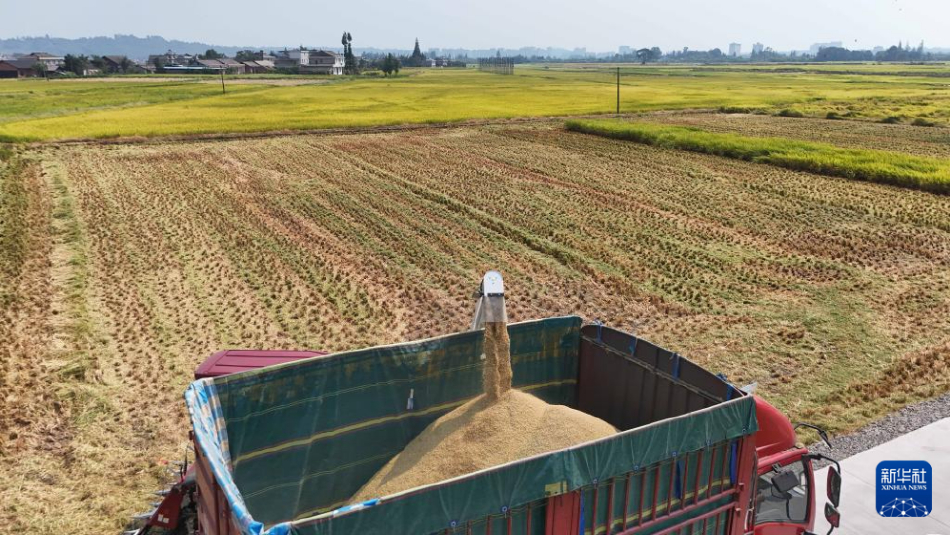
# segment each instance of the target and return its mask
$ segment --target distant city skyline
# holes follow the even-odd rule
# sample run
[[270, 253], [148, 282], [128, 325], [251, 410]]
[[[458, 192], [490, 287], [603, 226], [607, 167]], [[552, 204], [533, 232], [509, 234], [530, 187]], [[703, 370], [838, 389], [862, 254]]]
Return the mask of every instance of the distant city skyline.
[[666, 3], [612, 0], [594, 0], [585, 3], [526, 0], [519, 2], [483, 1], [406, 0], [397, 3], [374, 0], [352, 0], [346, 3], [317, 3], [304, 0], [289, 0], [266, 6], [251, 0], [218, 1], [144, 0], [132, 4], [119, 0], [46, 0], [41, 17], [31, 3], [3, 1], [4, 20], [16, 22], [0, 29], [0, 38], [46, 35], [71, 38], [119, 34], [150, 35], [229, 46], [265, 47], [306, 45], [335, 46], [344, 30], [353, 34], [355, 48], [408, 49], [418, 36], [424, 48], [478, 49], [535, 47], [584, 48], [593, 52], [618, 51], [620, 46], [639, 48], [656, 46], [664, 50], [728, 48], [729, 43], [740, 43], [747, 54], [755, 42], [778, 51], [807, 50], [814, 43], [839, 41], [849, 49], [867, 49], [909, 41], [915, 45], [922, 40], [932, 47], [950, 47], [945, 21], [950, 19], [950, 3], [943, 0], [800, 0], [793, 3], [763, 2], [759, 0], [733, 0], [727, 4], [693, 0]]

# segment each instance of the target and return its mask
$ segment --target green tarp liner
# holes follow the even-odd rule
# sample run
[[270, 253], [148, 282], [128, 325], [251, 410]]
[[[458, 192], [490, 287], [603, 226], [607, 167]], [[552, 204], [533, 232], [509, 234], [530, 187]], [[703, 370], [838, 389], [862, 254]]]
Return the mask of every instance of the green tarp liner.
[[[747, 395], [705, 410], [630, 431], [588, 445], [528, 459], [380, 501], [377, 505], [353, 510], [339, 510], [364, 483], [435, 419], [482, 393], [482, 332], [474, 331], [415, 342], [342, 353], [193, 383], [186, 394], [198, 444], [227, 496], [238, 523], [247, 533], [260, 532], [263, 523], [271, 533], [346, 534], [431, 533], [544, 498], [553, 489], [563, 493], [668, 458], [678, 452], [693, 451], [754, 432], [756, 425], [753, 399]], [[509, 325], [515, 386], [552, 403], [575, 405], [581, 320], [576, 317], [561, 317]]]

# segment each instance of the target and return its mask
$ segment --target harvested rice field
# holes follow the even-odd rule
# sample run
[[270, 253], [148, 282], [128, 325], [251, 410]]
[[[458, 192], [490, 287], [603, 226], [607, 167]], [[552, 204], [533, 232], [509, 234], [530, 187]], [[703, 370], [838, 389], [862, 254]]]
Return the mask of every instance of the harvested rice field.
[[[305, 135], [239, 140], [21, 146], [0, 165], [0, 300], [0, 391], [0, 524], [15, 532], [108, 533], [118, 531], [132, 514], [145, 510], [166, 481], [166, 462], [184, 455], [188, 425], [181, 395], [199, 361], [218, 349], [235, 347], [347, 349], [465, 330], [474, 308], [472, 293], [485, 270], [498, 268], [506, 277], [510, 321], [574, 313], [651, 338], [742, 384], [758, 381], [759, 392], [791, 416], [845, 432], [917, 399], [933, 397], [950, 390], [950, 197], [566, 132], [558, 123], [539, 123], [415, 129], [400, 132]], [[870, 133], [864, 142], [909, 151], [918, 143]], [[851, 124], [829, 135], [857, 139], [862, 130]], [[709, 122], [747, 119], [700, 116]], [[785, 129], [785, 119], [761, 127]]]

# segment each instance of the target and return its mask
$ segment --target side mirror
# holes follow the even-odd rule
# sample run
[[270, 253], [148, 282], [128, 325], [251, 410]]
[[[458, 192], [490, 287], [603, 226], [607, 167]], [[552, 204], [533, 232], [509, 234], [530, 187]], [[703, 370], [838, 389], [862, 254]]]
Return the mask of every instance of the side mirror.
[[826, 443], [828, 447], [834, 449], [829, 439], [826, 431], [822, 428], [818, 426], [812, 424], [801, 422], [797, 422], [793, 429], [797, 431], [801, 427], [809, 428], [815, 430], [824, 443]]
[[840, 474], [834, 466], [829, 466], [828, 469], [826, 485], [827, 495], [828, 499], [836, 509], [840, 503], [840, 495], [842, 479]]
[[825, 517], [829, 524], [834, 528], [838, 528], [840, 524], [840, 513], [835, 506], [830, 503], [826, 503], [825, 506], [824, 513]]

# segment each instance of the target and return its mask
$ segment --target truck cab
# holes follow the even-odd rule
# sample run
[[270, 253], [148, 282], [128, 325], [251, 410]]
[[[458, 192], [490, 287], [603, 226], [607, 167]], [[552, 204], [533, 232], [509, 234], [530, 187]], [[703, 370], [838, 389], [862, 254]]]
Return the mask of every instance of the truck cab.
[[[815, 495], [815, 476], [813, 460], [826, 459], [837, 465], [836, 461], [819, 454], [814, 454], [796, 442], [795, 427], [783, 413], [756, 395], [756, 412], [760, 427], [756, 434], [757, 476], [755, 502], [751, 508], [754, 519], [754, 535], [805, 535], [813, 533], [816, 517], [816, 503], [821, 498]], [[837, 508], [840, 489], [840, 468], [830, 467], [828, 475], [828, 501], [823, 511], [831, 527], [830, 533], [838, 525], [840, 518]], [[820, 435], [827, 440], [823, 431], [818, 429]]]

